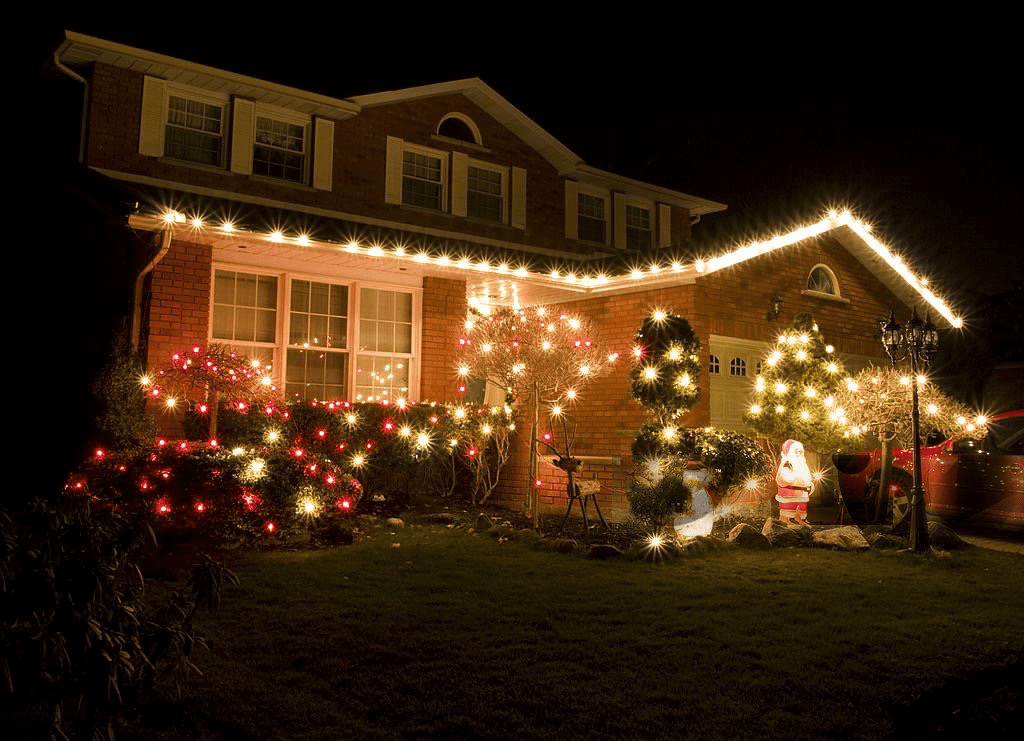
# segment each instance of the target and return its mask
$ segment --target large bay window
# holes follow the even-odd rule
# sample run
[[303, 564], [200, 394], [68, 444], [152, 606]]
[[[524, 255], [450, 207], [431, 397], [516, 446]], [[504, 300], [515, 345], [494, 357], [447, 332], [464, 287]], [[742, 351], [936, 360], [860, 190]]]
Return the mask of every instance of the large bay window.
[[286, 275], [276, 276], [217, 269], [214, 275], [211, 341], [221, 342], [273, 366], [275, 377], [290, 398], [329, 400], [378, 401], [409, 397], [414, 391], [419, 308], [417, 291], [410, 289], [327, 282]]

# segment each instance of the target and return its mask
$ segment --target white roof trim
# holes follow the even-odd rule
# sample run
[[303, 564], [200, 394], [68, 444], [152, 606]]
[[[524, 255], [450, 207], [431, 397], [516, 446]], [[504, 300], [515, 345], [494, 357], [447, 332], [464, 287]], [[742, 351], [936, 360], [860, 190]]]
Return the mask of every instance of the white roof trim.
[[71, 65], [99, 62], [201, 89], [253, 98], [259, 102], [282, 107], [309, 115], [319, 115], [340, 120], [356, 115], [360, 109], [359, 105], [348, 100], [334, 98], [234, 73], [66, 30], [66, 39], [54, 54], [62, 63]]

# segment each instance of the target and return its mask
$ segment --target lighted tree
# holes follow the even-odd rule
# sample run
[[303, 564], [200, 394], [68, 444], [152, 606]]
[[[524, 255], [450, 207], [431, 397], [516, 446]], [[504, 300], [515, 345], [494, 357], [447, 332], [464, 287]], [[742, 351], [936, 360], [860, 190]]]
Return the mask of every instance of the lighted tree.
[[822, 452], [836, 450], [843, 446], [848, 426], [837, 411], [836, 396], [844, 376], [843, 364], [836, 358], [833, 346], [826, 344], [813, 318], [807, 313], [796, 317], [791, 327], [784, 331], [763, 361], [756, 379], [751, 403], [743, 418], [759, 435], [769, 440], [775, 450], [787, 439], [799, 440], [807, 447]]
[[701, 345], [687, 319], [658, 310], [645, 320], [636, 333], [630, 377], [632, 396], [654, 416], [643, 427], [631, 446], [636, 468], [628, 496], [634, 516], [657, 528], [676, 512], [710, 509], [710, 502], [694, 503], [690, 485], [697, 474], [687, 470], [690, 461], [699, 461], [703, 471], [700, 481], [723, 493], [744, 482], [751, 482], [766, 471], [768, 461], [752, 439], [739, 433], [711, 428], [684, 428], [677, 419], [691, 409], [699, 399], [700, 361]]
[[[876, 518], [881, 516], [892, 476], [893, 449], [897, 445], [907, 447], [913, 444], [912, 419], [912, 380], [906, 371], [895, 368], [869, 367], [843, 382], [835, 394], [835, 410], [851, 428], [852, 433], [870, 433], [880, 440], [882, 448], [882, 462], [876, 497]], [[985, 418], [970, 410], [923, 377], [918, 377], [921, 437], [936, 433], [948, 437], [984, 437], [987, 431]]]
[[466, 320], [466, 335], [460, 341], [462, 351], [458, 360], [458, 373], [464, 379], [474, 378], [481, 379], [503, 391], [506, 403], [512, 406], [518, 415], [528, 415], [530, 430], [530, 478], [528, 500], [535, 526], [539, 526], [538, 459], [539, 424], [542, 406], [548, 416], [558, 416], [565, 408], [578, 402], [580, 391], [588, 382], [602, 373], [618, 354], [599, 350], [590, 323], [584, 318], [538, 306], [518, 309], [504, 308], [484, 317], [476, 316]]
[[171, 365], [141, 380], [149, 398], [161, 398], [169, 409], [182, 403], [191, 404], [196, 410], [210, 415], [209, 434], [211, 438], [216, 438], [218, 409], [221, 398], [226, 398], [228, 404], [240, 410], [255, 406], [269, 412], [285, 408], [284, 397], [273, 383], [269, 366], [263, 366], [258, 360], [246, 358], [221, 345], [212, 344], [206, 348], [194, 346], [188, 351], [172, 354]]

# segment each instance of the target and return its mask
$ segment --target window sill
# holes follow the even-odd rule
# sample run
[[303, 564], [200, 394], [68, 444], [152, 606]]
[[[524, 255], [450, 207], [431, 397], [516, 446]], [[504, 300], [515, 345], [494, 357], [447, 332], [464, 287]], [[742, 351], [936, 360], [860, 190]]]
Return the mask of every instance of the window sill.
[[212, 172], [222, 174], [233, 174], [229, 170], [222, 166], [212, 166], [169, 157], [158, 157], [157, 161], [161, 163], [208, 172]]
[[312, 193], [316, 190], [307, 184], [274, 177], [253, 174], [248, 177], [251, 181], [260, 183], [280, 185], [306, 192]]
[[431, 139], [437, 141], [466, 148], [479, 153], [490, 154], [492, 149], [475, 143], [438, 134], [431, 134]]
[[809, 297], [845, 304], [851, 304], [850, 300], [837, 295], [825, 293], [808, 289], [802, 289], [801, 294]]

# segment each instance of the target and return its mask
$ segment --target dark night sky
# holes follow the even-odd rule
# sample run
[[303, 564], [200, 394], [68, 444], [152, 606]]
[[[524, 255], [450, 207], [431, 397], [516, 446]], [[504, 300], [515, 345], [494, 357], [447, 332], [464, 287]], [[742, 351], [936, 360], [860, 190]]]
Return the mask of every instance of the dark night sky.
[[492, 18], [474, 34], [459, 28], [477, 28], [471, 15], [431, 16], [397, 25], [389, 14], [338, 12], [337, 18], [308, 24], [298, 10], [293, 19], [236, 21], [239, 16], [209, 8], [192, 20], [169, 15], [155, 23], [124, 14], [90, 15], [76, 9], [41, 25], [57, 41], [61, 27], [338, 97], [474, 76], [484, 80], [590, 164], [728, 204], [727, 212], [706, 217], [694, 232], [699, 244], [723, 245], [819, 217], [829, 205], [846, 205], [874, 225], [883, 238], [961, 302], [974, 291], [999, 292], [1024, 279], [1024, 255], [1016, 226], [1020, 211], [1021, 126], [1015, 108], [1019, 94], [1020, 58], [994, 18], [925, 28], [913, 19], [899, 27], [870, 18], [794, 18], [792, 29], [778, 35], [779, 19], [758, 28], [756, 18], [738, 26], [734, 17], [665, 22], [652, 32], [648, 10], [637, 21], [580, 26], [575, 18], [553, 15]]

